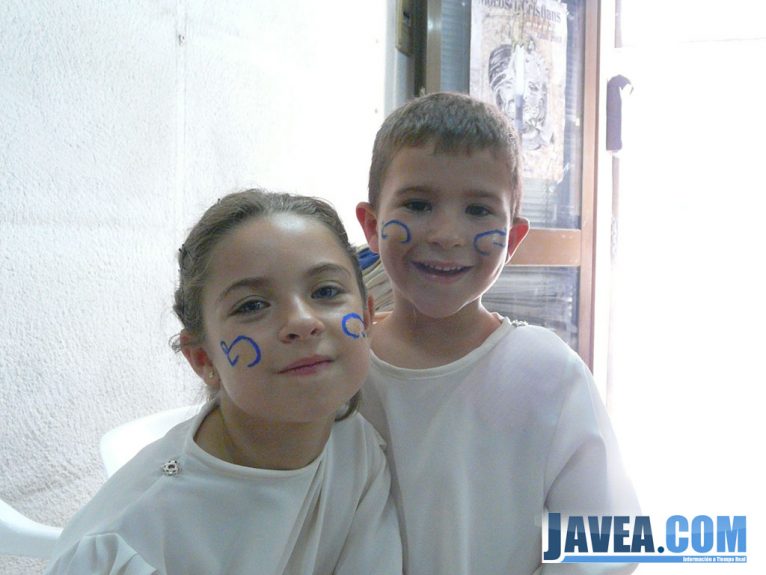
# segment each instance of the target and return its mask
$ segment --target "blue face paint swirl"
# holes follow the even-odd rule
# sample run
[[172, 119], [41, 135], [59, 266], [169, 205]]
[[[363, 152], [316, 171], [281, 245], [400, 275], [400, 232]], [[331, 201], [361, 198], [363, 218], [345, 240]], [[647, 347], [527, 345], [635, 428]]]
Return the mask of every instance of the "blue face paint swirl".
[[[359, 314], [351, 312], [345, 315], [342, 319], [341, 326], [344, 333], [348, 336], [354, 339], [362, 338], [366, 337], [364, 322], [363, 318]], [[348, 325], [350, 321], [354, 321], [350, 330]], [[356, 324], [357, 321], [359, 325]]]
[[474, 247], [480, 255], [490, 255], [491, 251], [483, 250], [479, 247], [479, 241], [484, 237], [496, 235], [501, 237], [504, 241], [500, 242], [493, 238], [492, 245], [494, 246], [503, 247], [507, 246], [505, 240], [507, 233], [505, 229], [496, 229], [483, 232], [476, 235], [473, 242]]
[[255, 358], [246, 367], [252, 367], [259, 363], [261, 358], [261, 352], [259, 347], [255, 341], [248, 336], [240, 335], [233, 340], [228, 346], [225, 341], [221, 340], [220, 345], [228, 360], [231, 366], [235, 366], [239, 360], [239, 354], [237, 354], [232, 357], [232, 349], [241, 342], [244, 342], [250, 346], [255, 353]]
[[387, 239], [390, 237], [386, 232], [386, 228], [393, 226], [401, 228], [405, 234], [404, 239], [400, 240], [400, 243], [408, 243], [411, 239], [411, 233], [408, 226], [404, 223], [399, 220], [392, 219], [383, 224], [381, 231], [381, 239]]

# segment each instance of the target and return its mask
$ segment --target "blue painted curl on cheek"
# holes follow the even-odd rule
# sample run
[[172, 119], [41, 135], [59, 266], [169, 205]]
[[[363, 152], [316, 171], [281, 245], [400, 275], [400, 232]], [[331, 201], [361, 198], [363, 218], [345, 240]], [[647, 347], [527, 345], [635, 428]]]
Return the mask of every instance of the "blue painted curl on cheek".
[[494, 229], [477, 234], [474, 239], [473, 244], [477, 252], [482, 255], [489, 255], [492, 253], [486, 250], [482, 250], [479, 245], [479, 241], [484, 237], [496, 235], [501, 237], [503, 239], [502, 243], [493, 238], [491, 245], [506, 248], [506, 241], [507, 231], [504, 229]]
[[[342, 319], [341, 326], [344, 333], [348, 336], [354, 339], [365, 338], [366, 334], [364, 322], [363, 318], [359, 314], [351, 312], [345, 315]], [[350, 328], [349, 326], [349, 322], [353, 322]]]
[[239, 354], [233, 355], [232, 351], [235, 346], [243, 342], [252, 348], [255, 355], [254, 359], [249, 364], [248, 362], [247, 367], [252, 367], [259, 363], [261, 359], [261, 352], [259, 347], [253, 339], [247, 336], [241, 335], [234, 339], [228, 346], [223, 339], [220, 343], [221, 348], [225, 354], [231, 366], [236, 366], [240, 358]]
[[381, 239], [388, 239], [390, 236], [386, 232], [386, 228], [390, 228], [392, 226], [399, 228], [404, 232], [404, 238], [400, 240], [400, 243], [404, 244], [411, 241], [411, 233], [409, 227], [403, 222], [399, 220], [393, 219], [383, 224], [381, 231]]

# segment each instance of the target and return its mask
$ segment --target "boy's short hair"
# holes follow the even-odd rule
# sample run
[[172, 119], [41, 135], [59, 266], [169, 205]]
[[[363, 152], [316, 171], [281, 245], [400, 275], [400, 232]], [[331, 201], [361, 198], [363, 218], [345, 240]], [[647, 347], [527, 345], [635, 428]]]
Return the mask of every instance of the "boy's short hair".
[[420, 147], [433, 144], [437, 153], [471, 153], [489, 148], [501, 159], [506, 160], [509, 169], [512, 194], [511, 213], [512, 219], [518, 215], [521, 196], [521, 161], [518, 136], [510, 121], [497, 107], [463, 94], [440, 92], [419, 97], [398, 108], [388, 116], [377, 133], [374, 144], [368, 184], [368, 201], [373, 207], [377, 207], [384, 176], [396, 153], [406, 147]]

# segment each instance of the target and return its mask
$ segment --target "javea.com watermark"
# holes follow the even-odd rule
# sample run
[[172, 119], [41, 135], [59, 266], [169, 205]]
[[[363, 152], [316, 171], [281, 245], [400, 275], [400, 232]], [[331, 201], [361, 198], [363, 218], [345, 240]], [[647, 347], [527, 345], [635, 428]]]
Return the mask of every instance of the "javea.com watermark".
[[592, 515], [563, 515], [559, 513], [547, 513], [543, 518], [543, 563], [716, 563], [727, 564], [747, 562], [747, 521], [744, 515], [690, 515], [671, 514], [666, 516]]

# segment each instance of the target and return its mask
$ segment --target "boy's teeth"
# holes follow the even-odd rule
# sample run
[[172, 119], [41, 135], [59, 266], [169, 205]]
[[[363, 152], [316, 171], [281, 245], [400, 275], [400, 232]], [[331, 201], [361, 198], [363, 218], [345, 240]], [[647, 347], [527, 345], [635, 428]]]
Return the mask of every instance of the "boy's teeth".
[[451, 271], [455, 271], [460, 268], [456, 267], [451, 267], [431, 266], [427, 266], [435, 270], [447, 272]]
[[450, 266], [446, 267], [444, 266], [439, 266], [428, 264], [421, 264], [424, 268], [438, 272], [445, 273], [455, 272], [463, 269], [463, 266]]

